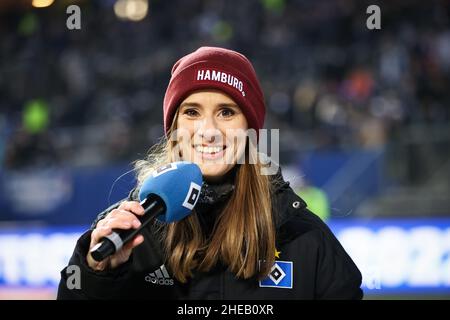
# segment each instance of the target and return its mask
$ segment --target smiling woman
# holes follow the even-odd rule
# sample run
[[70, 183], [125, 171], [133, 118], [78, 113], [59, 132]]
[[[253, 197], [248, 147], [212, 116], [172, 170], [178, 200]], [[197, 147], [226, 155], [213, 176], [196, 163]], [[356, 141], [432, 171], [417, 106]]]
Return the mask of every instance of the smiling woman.
[[[306, 204], [294, 192], [283, 179], [280, 171], [271, 176], [263, 174], [265, 165], [254, 155], [256, 141], [247, 135], [249, 130], [258, 130], [263, 127], [265, 112], [264, 97], [254, 69], [249, 60], [240, 53], [222, 48], [203, 47], [175, 62], [164, 100], [164, 124], [166, 136], [159, 145], [152, 148], [146, 158], [135, 162], [138, 184], [128, 198], [100, 214], [90, 230], [80, 238], [70, 264], [80, 266], [83, 277], [81, 289], [68, 290], [66, 272], [62, 272], [58, 296], [62, 299], [91, 298], [115, 298], [240, 299], [323, 299], [327, 298], [358, 299], [362, 297], [360, 272], [326, 225], [306, 208]], [[137, 228], [141, 225], [137, 218], [145, 211], [136, 199], [142, 184], [158, 167], [179, 160], [195, 162], [200, 167], [204, 182], [196, 205], [189, 216], [179, 221], [167, 224], [155, 224], [153, 228], [146, 228], [129, 243], [109, 258], [99, 262], [92, 258], [90, 251], [102, 238], [111, 234], [112, 230]]]

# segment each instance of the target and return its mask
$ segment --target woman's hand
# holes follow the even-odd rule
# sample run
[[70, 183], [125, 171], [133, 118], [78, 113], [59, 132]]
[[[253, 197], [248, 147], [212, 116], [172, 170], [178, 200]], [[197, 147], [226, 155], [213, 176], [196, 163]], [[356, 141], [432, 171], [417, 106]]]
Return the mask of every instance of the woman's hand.
[[86, 258], [89, 267], [97, 271], [101, 271], [109, 268], [113, 269], [129, 260], [129, 258], [133, 249], [144, 241], [144, 237], [142, 235], [138, 235], [132, 240], [126, 244], [117, 252], [104, 260], [100, 262], [94, 260], [90, 252], [91, 249], [104, 237], [112, 233], [112, 229], [120, 229], [125, 230], [133, 228], [134, 229], [138, 228], [141, 224], [136, 215], [140, 216], [144, 214], [144, 209], [137, 201], [124, 201], [118, 208], [113, 210], [103, 219], [98, 222], [96, 228], [92, 231], [89, 251]]

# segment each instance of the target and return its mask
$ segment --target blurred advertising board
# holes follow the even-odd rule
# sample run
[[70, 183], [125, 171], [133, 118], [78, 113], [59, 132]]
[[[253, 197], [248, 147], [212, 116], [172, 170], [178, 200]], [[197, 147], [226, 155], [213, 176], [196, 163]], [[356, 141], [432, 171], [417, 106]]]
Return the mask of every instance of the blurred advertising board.
[[[363, 273], [363, 288], [366, 295], [425, 294], [439, 294], [450, 295], [450, 219], [413, 219], [391, 220], [365, 220], [343, 219], [327, 223]], [[88, 227], [12, 228], [0, 228], [0, 297], [5, 298], [5, 290], [18, 289], [56, 289], [60, 278], [60, 272], [68, 262], [78, 238]]]

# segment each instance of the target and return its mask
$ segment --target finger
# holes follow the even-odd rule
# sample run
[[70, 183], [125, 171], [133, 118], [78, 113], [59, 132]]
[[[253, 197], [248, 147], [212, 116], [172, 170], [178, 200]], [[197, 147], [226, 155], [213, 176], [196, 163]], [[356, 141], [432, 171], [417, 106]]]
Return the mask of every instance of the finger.
[[123, 215], [125, 212], [125, 214], [135, 216], [135, 214], [130, 210], [122, 208], [119, 207], [119, 208], [114, 209], [107, 215], [105, 219], [112, 218], [114, 218]]
[[115, 208], [117, 209], [114, 209], [108, 213], [108, 215], [104, 218], [106, 219], [118, 216], [119, 214], [120, 216], [121, 210], [119, 208]]
[[126, 201], [122, 203], [121, 204], [118, 209], [129, 211], [135, 213], [133, 214], [142, 215], [144, 214], [144, 209], [140, 204], [139, 202], [135, 201]]
[[[115, 223], [117, 223], [113, 221], [118, 221], [122, 222], [126, 225], [130, 224], [133, 228], [138, 228], [141, 224], [141, 223], [134, 213], [127, 212], [129, 211], [120, 210], [120, 214], [117, 214], [116, 216], [109, 219], [108, 220], [105, 225], [107, 225], [111, 226], [110, 221], [112, 221]], [[128, 226], [125, 228], [128, 229]]]
[[86, 260], [90, 268], [97, 271], [102, 271], [106, 269], [109, 264], [110, 266], [111, 258], [109, 257], [106, 258], [100, 262], [94, 260], [90, 252], [89, 252], [86, 257]]
[[133, 240], [124, 245], [120, 251], [116, 254], [116, 260], [115, 258], [113, 264], [117, 263], [119, 261], [124, 261], [128, 260], [131, 254], [133, 249], [144, 241], [144, 239], [142, 235], [137, 235]]
[[112, 230], [110, 227], [106, 226], [102, 226], [93, 230], [91, 234], [91, 246], [92, 246], [98, 243], [100, 239], [110, 234], [111, 234]]
[[137, 220], [136, 218], [132, 218], [124, 216], [120, 217], [117, 217], [109, 219], [105, 226], [110, 227], [108, 228], [114, 229], [127, 230], [133, 228], [136, 224], [135, 220]]
[[102, 227], [105, 223], [105, 221], [106, 217], [102, 219], [97, 222], [96, 227], [97, 228]]
[[134, 248], [138, 246], [144, 242], [144, 236], [139, 234], [140, 235], [138, 235], [133, 239], [132, 244], [132, 248]]
[[139, 234], [131, 241], [126, 244], [123, 248], [124, 251], [128, 254], [129, 251], [132, 252], [130, 251], [144, 242], [144, 236]]

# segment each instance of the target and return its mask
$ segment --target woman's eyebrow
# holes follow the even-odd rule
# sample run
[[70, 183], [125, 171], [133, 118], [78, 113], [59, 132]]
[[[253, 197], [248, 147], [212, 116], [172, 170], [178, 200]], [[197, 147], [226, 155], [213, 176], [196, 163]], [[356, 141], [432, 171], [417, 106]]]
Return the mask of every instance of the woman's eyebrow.
[[194, 102], [185, 102], [181, 104], [179, 108], [182, 109], [180, 108], [187, 107], [198, 107], [202, 106], [198, 103]]
[[[195, 102], [185, 102], [181, 104], [179, 108], [190, 107], [199, 107], [203, 106], [199, 103]], [[237, 104], [233, 103], [220, 103], [216, 105], [218, 106], [216, 107], [225, 108], [223, 107], [239, 108], [239, 106]]]
[[220, 107], [228, 107], [235, 108], [239, 108], [239, 106], [237, 104], [233, 103], [221, 103], [217, 105]]

